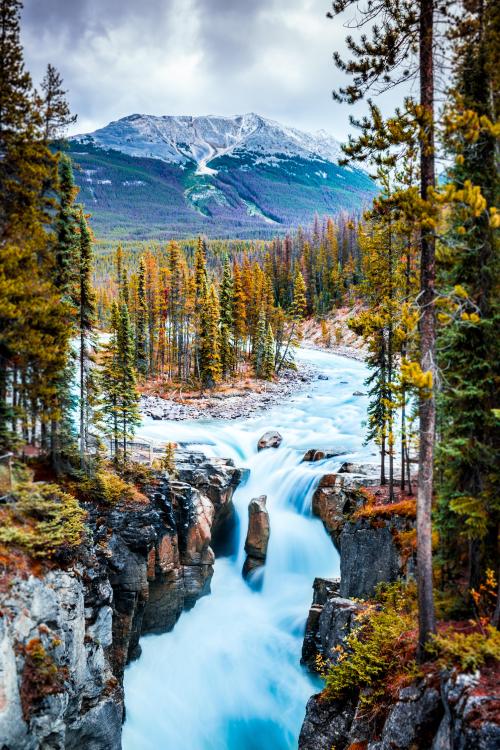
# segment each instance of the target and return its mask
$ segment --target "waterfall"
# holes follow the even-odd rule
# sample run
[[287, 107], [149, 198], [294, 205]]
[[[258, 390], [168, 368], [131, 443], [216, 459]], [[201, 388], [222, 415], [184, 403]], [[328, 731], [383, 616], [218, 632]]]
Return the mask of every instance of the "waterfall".
[[[311, 499], [321, 475], [339, 469], [339, 457], [312, 463], [301, 461], [307, 448], [333, 448], [344, 452], [343, 460], [369, 460], [374, 448], [363, 448], [363, 421], [366, 411], [366, 398], [353, 396], [353, 392], [361, 390], [366, 373], [364, 364], [320, 352], [301, 352], [300, 356], [318, 367], [329, 379], [315, 381], [306, 392], [297, 395], [288, 402], [257, 417], [236, 421], [144, 422], [141, 433], [144, 437], [196, 443], [196, 448], [209, 454], [234, 458], [236, 465], [250, 468], [248, 483], [238, 488], [233, 498], [238, 518], [238, 552], [234, 556], [216, 559], [211, 595], [200, 600], [192, 610], [183, 614], [172, 632], [142, 638], [142, 657], [127, 668], [125, 678], [126, 721], [122, 741], [125, 750], [286, 750], [295, 748], [307, 700], [319, 685], [300, 665], [301, 644], [315, 576], [331, 577], [339, 574], [339, 558], [320, 521], [311, 515]], [[266, 494], [271, 531], [261, 590], [253, 590], [241, 577], [250, 498]], [[281, 447], [257, 452], [257, 439], [268, 429], [277, 429], [284, 437]]]

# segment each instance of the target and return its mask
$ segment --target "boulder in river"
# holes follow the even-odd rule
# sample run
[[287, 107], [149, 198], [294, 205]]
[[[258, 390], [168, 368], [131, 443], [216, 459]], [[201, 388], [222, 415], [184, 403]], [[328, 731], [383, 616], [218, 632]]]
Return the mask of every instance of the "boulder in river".
[[276, 431], [271, 430], [264, 433], [258, 442], [257, 447], [259, 451], [264, 449], [271, 448], [278, 448], [280, 445], [283, 439], [280, 433]]
[[245, 579], [254, 571], [265, 564], [270, 533], [270, 526], [269, 515], [266, 506], [266, 496], [264, 495], [250, 501], [248, 508], [249, 516], [249, 522], [247, 535], [245, 545], [245, 551], [247, 555], [243, 569], [243, 576]]
[[336, 449], [317, 449], [311, 448], [304, 454], [303, 461], [306, 462], [313, 462], [331, 458], [343, 455], [347, 452]]

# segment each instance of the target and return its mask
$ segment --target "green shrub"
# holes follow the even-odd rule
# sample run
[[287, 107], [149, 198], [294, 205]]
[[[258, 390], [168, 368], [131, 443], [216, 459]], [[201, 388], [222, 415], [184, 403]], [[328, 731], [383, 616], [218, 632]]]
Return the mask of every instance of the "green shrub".
[[84, 520], [86, 515], [74, 496], [61, 490], [59, 486], [51, 484], [24, 484], [13, 493], [13, 500], [4, 506], [0, 512], [0, 543], [9, 546], [22, 547], [31, 557], [52, 557], [74, 550], [82, 543], [85, 532]]
[[399, 689], [413, 680], [418, 674], [415, 658], [415, 630], [416, 622], [413, 601], [413, 592], [407, 593], [400, 585], [396, 584], [379, 593], [379, 603], [367, 605], [365, 611], [359, 615], [357, 625], [346, 638], [343, 646], [337, 646], [334, 661], [327, 665], [323, 673], [325, 680], [325, 696], [331, 699], [338, 699], [348, 694], [360, 693], [360, 705], [365, 708], [370, 708], [385, 697], [396, 694]]
[[109, 504], [113, 505], [122, 500], [131, 500], [134, 496], [134, 487], [116, 474], [105, 470], [101, 470], [95, 474], [94, 483], [96, 493], [99, 499]]
[[429, 653], [435, 658], [439, 667], [447, 669], [457, 667], [462, 671], [476, 671], [489, 661], [500, 661], [500, 632], [490, 624], [482, 632], [478, 631], [465, 633], [451, 627], [445, 631], [432, 637], [432, 641], [428, 648]]
[[120, 473], [124, 480], [141, 488], [144, 488], [152, 484], [155, 480], [155, 476], [153, 471], [148, 465], [133, 461], [127, 461], [120, 469]]

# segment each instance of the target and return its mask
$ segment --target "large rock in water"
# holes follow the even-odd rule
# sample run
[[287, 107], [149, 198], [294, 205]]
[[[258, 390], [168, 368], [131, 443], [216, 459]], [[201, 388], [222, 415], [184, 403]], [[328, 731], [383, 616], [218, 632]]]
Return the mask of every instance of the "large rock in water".
[[283, 439], [279, 432], [275, 431], [267, 431], [259, 440], [257, 446], [259, 451], [264, 449], [271, 448], [278, 448], [280, 445]]
[[266, 496], [262, 496], [251, 500], [248, 507], [249, 517], [249, 522], [247, 535], [245, 545], [245, 550], [247, 554], [243, 569], [243, 576], [245, 579], [255, 570], [265, 564], [270, 533], [270, 526], [269, 515], [266, 506]]

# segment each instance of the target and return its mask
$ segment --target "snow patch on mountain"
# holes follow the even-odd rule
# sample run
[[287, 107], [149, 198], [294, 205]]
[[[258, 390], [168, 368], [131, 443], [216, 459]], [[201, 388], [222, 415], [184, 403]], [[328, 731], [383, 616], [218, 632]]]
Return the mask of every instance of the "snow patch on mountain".
[[336, 164], [341, 154], [340, 143], [323, 130], [310, 134], [251, 113], [232, 117], [212, 116], [157, 116], [136, 114], [123, 118], [89, 134], [73, 136], [72, 140], [82, 143], [92, 143], [101, 148], [117, 150], [132, 156], [153, 158], [183, 166], [193, 161], [196, 165], [198, 175], [216, 174], [217, 169], [207, 166], [218, 158], [227, 155], [239, 158], [246, 154], [253, 153], [260, 162], [267, 160], [273, 165], [282, 157], [320, 160]]

